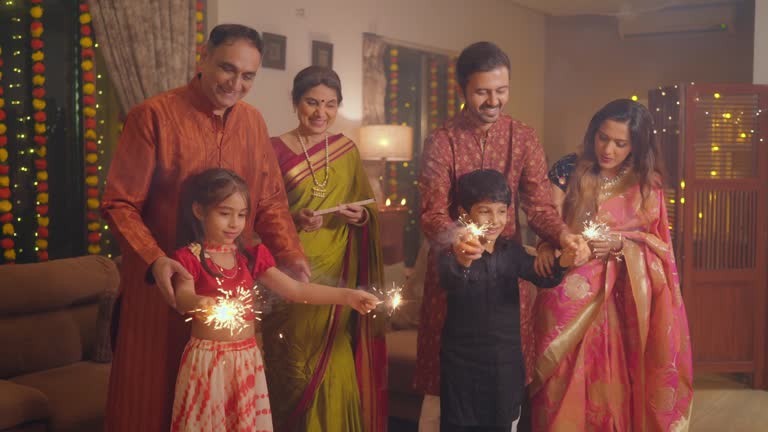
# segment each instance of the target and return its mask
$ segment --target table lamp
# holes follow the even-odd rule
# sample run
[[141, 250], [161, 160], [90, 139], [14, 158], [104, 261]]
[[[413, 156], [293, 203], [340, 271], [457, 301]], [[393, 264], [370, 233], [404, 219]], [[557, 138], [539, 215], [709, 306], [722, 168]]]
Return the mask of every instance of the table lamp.
[[408, 161], [412, 160], [413, 140], [413, 131], [411, 127], [400, 125], [367, 125], [360, 128], [358, 148], [376, 200], [381, 208], [385, 203], [385, 197], [380, 179], [384, 177], [385, 162]]

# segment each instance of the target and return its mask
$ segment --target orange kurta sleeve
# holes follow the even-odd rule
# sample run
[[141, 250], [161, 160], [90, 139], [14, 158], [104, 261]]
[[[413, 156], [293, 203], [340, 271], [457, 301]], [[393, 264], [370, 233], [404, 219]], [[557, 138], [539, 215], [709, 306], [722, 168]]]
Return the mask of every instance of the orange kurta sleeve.
[[104, 216], [109, 221], [113, 232], [120, 243], [121, 251], [131, 251], [137, 254], [148, 268], [158, 258], [165, 255], [143, 220], [141, 214], [149, 191], [156, 165], [155, 149], [157, 121], [148, 105], [140, 105], [129, 113], [109, 170], [101, 208]]
[[256, 126], [259, 130], [259, 141], [264, 144], [259, 147], [257, 155], [257, 165], [260, 175], [257, 181], [258, 199], [254, 206], [254, 228], [256, 232], [275, 257], [279, 264], [285, 264], [304, 259], [304, 256], [293, 220], [288, 205], [288, 201], [282, 176], [263, 118], [259, 114]]

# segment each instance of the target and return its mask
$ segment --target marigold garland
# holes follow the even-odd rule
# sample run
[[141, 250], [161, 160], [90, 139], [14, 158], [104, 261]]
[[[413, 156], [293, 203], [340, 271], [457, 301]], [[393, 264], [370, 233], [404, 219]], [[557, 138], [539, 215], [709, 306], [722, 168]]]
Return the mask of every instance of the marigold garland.
[[437, 60], [433, 58], [434, 59], [430, 59], [429, 66], [429, 128], [430, 132], [438, 127], [439, 112], [438, 109], [438, 64]]
[[204, 27], [205, 9], [203, 1], [197, 1], [196, 4], [195, 20], [196, 24], [196, 62], [199, 62], [202, 52], [204, 44], [205, 38]]
[[85, 0], [80, 0], [79, 9], [81, 60], [81, 77], [83, 136], [85, 167], [86, 217], [88, 221], [87, 228], [87, 250], [89, 254], [99, 254], [101, 250], [101, 227], [99, 210], [100, 206], [100, 198], [98, 168], [99, 157], [98, 146], [96, 96], [96, 78], [94, 70], [95, 58], [92, 18], [89, 11], [89, 6]]
[[[32, 19], [30, 25], [30, 42], [33, 77], [32, 102], [34, 124], [33, 125], [33, 141], [37, 146], [35, 150], [36, 157], [34, 163], [36, 170], [36, 218], [38, 222], [38, 227], [36, 231], [36, 248], [38, 261], [48, 261], [49, 231], [47, 227], [49, 220], [49, 206], [40, 204], [48, 204], [49, 197], [48, 193], [47, 148], [47, 134], [45, 90], [45, 66], [43, 62], [45, 56], [43, 51], [44, 43], [41, 37], [44, 31], [42, 19], [44, 15], [44, 9], [40, 1], [33, 1], [34, 5], [30, 8], [29, 12]], [[45, 225], [41, 225], [41, 221], [45, 221]]]
[[448, 118], [452, 117], [456, 114], [457, 100], [456, 98], [457, 86], [455, 65], [456, 63], [456, 58], [450, 58], [447, 70], [447, 82], [446, 97], [447, 109], [446, 113]]
[[388, 94], [390, 105], [390, 124], [399, 124], [398, 113], [398, 94], [399, 76], [398, 53], [398, 48], [391, 48], [389, 51], [390, 60], [389, 65]]
[[[390, 123], [395, 125], [400, 124], [399, 117], [399, 66], [398, 62], [399, 58], [399, 53], [398, 49], [393, 47], [389, 49], [389, 67], [388, 90]], [[387, 181], [388, 187], [388, 196], [392, 199], [396, 198], [397, 194], [397, 169], [396, 165], [392, 163], [388, 163]]]
[[10, 185], [10, 168], [8, 159], [9, 155], [7, 148], [8, 140], [7, 136], [6, 113], [4, 109], [4, 93], [3, 70], [4, 63], [2, 46], [0, 46], [0, 227], [1, 231], [0, 236], [0, 246], [5, 264], [10, 264], [15, 263], [16, 257], [15, 243], [14, 239], [15, 235], [15, 228], [13, 224], [13, 216], [12, 211], [13, 207], [12, 195]]

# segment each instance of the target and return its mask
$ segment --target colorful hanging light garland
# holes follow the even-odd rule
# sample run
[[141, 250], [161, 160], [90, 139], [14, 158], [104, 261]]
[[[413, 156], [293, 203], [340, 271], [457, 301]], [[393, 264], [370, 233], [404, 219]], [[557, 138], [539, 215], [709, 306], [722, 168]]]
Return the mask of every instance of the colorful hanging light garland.
[[45, 86], [44, 43], [41, 37], [44, 31], [43, 20], [44, 9], [41, 5], [42, 0], [31, 0], [33, 5], [29, 11], [31, 17], [30, 30], [30, 44], [33, 76], [32, 81], [32, 103], [34, 124], [33, 129], [33, 141], [36, 146], [34, 163], [36, 171], [36, 214], [37, 224], [35, 248], [39, 261], [48, 261], [49, 224], [50, 220], [49, 213], [49, 203], [47, 159], [47, 121], [45, 97], [46, 93]]
[[15, 242], [14, 243], [15, 229], [13, 223], [13, 219], [12, 208], [13, 210], [10, 182], [10, 168], [8, 159], [9, 155], [7, 148], [8, 143], [5, 105], [3, 68], [4, 64], [2, 45], [0, 48], [0, 225], [2, 226], [0, 236], [0, 249], [2, 249], [3, 259], [6, 264], [14, 263], [16, 259]]
[[202, 52], [204, 44], [205, 39], [204, 26], [204, 3], [201, 1], [196, 1], [196, 8], [195, 18], [196, 26], [196, 62], [199, 62]]
[[448, 118], [453, 117], [456, 113], [457, 102], [456, 95], [457, 91], [456, 70], [456, 58], [453, 57], [449, 59], [447, 70], [447, 89], [446, 97], [447, 109], [446, 113]]
[[391, 48], [389, 51], [389, 78], [388, 82], [389, 90], [388, 94], [390, 105], [389, 111], [391, 124], [399, 124], [398, 109], [398, 94], [399, 76], [398, 53], [398, 48]]
[[[389, 48], [389, 65], [388, 94], [390, 105], [389, 104], [390, 123], [395, 125], [400, 124], [399, 117], [399, 70], [398, 57], [399, 53], [397, 48]], [[393, 200], [397, 197], [397, 166], [393, 163], [388, 163], [387, 177], [388, 193], [388, 197]]]
[[438, 108], [438, 63], [436, 59], [432, 58], [429, 62], [429, 131], [435, 130], [438, 126], [439, 113]]
[[87, 250], [89, 254], [99, 254], [101, 250], [101, 227], [99, 210], [100, 206], [99, 175], [99, 155], [98, 151], [96, 88], [94, 38], [93, 34], [92, 19], [86, 0], [80, 0], [79, 10], [81, 60], [81, 67], [82, 115], [85, 162], [85, 176], [87, 235]]

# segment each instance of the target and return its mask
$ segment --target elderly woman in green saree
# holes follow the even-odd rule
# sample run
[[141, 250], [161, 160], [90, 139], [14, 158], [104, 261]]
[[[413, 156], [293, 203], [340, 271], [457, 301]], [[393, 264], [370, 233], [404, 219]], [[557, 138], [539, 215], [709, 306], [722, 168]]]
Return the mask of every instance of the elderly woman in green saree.
[[[290, 206], [302, 245], [311, 267], [311, 281], [339, 287], [366, 288], [382, 284], [382, 264], [376, 203], [365, 206], [350, 204], [374, 197], [355, 144], [346, 136], [329, 132], [342, 99], [341, 84], [338, 76], [333, 70], [312, 65], [298, 73], [293, 82], [292, 99], [299, 121], [297, 128], [271, 140], [281, 168]], [[383, 332], [383, 314], [362, 316], [348, 307], [314, 305], [279, 302], [263, 317], [265, 362], [275, 430], [279, 432], [314, 431], [376, 432], [386, 430], [386, 351]], [[322, 215], [314, 212], [338, 206], [338, 210]]]

